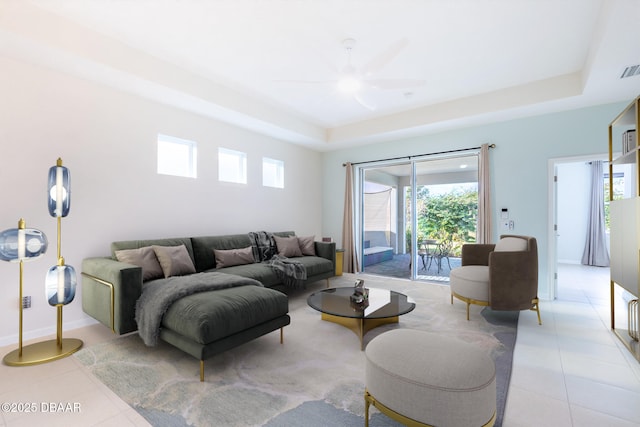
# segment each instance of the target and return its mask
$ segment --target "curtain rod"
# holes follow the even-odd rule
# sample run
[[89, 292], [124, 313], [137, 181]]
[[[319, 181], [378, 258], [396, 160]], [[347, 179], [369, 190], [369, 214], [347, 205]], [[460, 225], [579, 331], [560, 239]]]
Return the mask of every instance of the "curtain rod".
[[[482, 147], [472, 147], [470, 148], [460, 149], [428, 153], [422, 154], [409, 156], [405, 156], [390, 158], [351, 163], [353, 165], [357, 165], [370, 163], [374, 163], [384, 161], [407, 159], [409, 160], [415, 157], [419, 157], [433, 155], [447, 154], [467, 151], [478, 150]], [[491, 144], [487, 147], [491, 148], [495, 148], [496, 146], [495, 144]], [[347, 165], [347, 163], [343, 163], [343, 167]]]

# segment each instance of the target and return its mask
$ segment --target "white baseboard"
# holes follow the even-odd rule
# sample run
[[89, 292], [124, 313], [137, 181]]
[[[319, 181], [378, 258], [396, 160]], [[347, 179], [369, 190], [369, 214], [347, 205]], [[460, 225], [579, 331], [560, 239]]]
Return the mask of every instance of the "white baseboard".
[[581, 263], [581, 261], [580, 260], [564, 259], [558, 259], [557, 263], [558, 262], [560, 264], [565, 264], [580, 265]]
[[[53, 325], [49, 327], [38, 329], [26, 332], [23, 332], [23, 344], [28, 341], [44, 337], [53, 337], [54, 339], [57, 333], [56, 326]], [[69, 322], [63, 324], [63, 338], [67, 337], [64, 331], [68, 331], [91, 325], [98, 323], [95, 319], [87, 317], [87, 318], [75, 321]], [[18, 345], [18, 334], [0, 337], [0, 347], [8, 346], [12, 344]]]

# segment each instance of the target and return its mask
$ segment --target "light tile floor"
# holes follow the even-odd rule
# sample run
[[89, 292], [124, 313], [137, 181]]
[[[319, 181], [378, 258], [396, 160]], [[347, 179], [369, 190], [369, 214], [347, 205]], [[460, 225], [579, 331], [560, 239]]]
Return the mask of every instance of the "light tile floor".
[[640, 426], [640, 364], [622, 344], [610, 329], [609, 269], [566, 264], [559, 266], [558, 287], [558, 298], [553, 301], [541, 301], [541, 309], [543, 325], [539, 326], [534, 312], [522, 312], [519, 322], [511, 380], [503, 425], [507, 427], [534, 426], [574, 427], [605, 426]]
[[[609, 330], [609, 269], [567, 265], [560, 267], [558, 300], [541, 302], [543, 325], [539, 326], [534, 312], [523, 312], [520, 318], [511, 380], [504, 422], [504, 427], [543, 426], [561, 427], [618, 426], [640, 426], [640, 365]], [[0, 402], [14, 403], [17, 411], [19, 403], [28, 406], [35, 403], [35, 413], [0, 411], [0, 427], [11, 427], [41, 425], [52, 426], [148, 426], [147, 422], [94, 377], [72, 356], [49, 364], [15, 368], [0, 364]], [[80, 338], [88, 345], [115, 338], [102, 324], [65, 332], [65, 337]], [[80, 412], [63, 413], [52, 411], [49, 403], [79, 403]], [[15, 345], [0, 349], [2, 356], [13, 349]]]
[[[0, 363], [0, 426], [14, 427], [51, 426], [92, 426], [109, 427], [149, 426], [146, 420], [91, 374], [84, 367], [75, 357], [67, 357], [54, 362], [39, 365], [20, 367], [10, 367]], [[101, 324], [64, 332], [63, 337], [82, 339], [86, 347], [115, 337], [110, 330], [102, 325]], [[0, 349], [1, 356], [15, 349], [17, 344]], [[34, 340], [38, 342], [56, 338], [52, 336]], [[65, 410], [69, 406], [70, 411], [60, 411], [60, 403]], [[25, 347], [31, 342], [24, 342]]]

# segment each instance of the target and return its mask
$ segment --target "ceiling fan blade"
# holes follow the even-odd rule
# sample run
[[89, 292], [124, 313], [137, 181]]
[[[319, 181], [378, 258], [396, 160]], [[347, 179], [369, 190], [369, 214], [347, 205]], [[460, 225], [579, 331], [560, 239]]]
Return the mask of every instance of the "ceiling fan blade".
[[361, 105], [365, 108], [371, 111], [375, 111], [376, 110], [376, 106], [363, 100], [362, 97], [357, 94], [354, 94], [354, 99]]
[[382, 90], [391, 90], [411, 88], [422, 86], [426, 83], [424, 80], [414, 79], [369, 79], [365, 82], [371, 87]]
[[373, 73], [381, 69], [393, 60], [400, 52], [403, 49], [409, 44], [408, 38], [403, 38], [393, 43], [383, 51], [366, 64], [364, 66], [361, 71], [365, 75]]

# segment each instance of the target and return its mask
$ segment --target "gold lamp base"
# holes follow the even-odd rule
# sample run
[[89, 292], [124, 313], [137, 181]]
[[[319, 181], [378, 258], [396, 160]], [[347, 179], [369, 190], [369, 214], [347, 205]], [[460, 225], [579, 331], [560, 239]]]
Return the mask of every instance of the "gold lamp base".
[[61, 344], [57, 339], [37, 343], [22, 347], [22, 355], [20, 355], [20, 350], [17, 349], [7, 354], [3, 360], [6, 365], [13, 366], [25, 366], [41, 364], [57, 360], [68, 356], [79, 350], [83, 344], [81, 340], [73, 338], [66, 338], [61, 340]]

